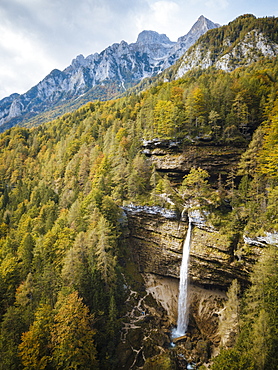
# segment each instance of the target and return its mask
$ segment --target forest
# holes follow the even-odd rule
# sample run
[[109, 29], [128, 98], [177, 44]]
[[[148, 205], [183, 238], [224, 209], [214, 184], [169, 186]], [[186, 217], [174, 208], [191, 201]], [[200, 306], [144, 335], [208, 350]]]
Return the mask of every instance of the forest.
[[[247, 67], [240, 67], [229, 73], [214, 69], [190, 71], [179, 80], [164, 83], [158, 82], [144, 92], [105, 102], [95, 101], [87, 104], [72, 113], [68, 113], [52, 121], [33, 128], [13, 127], [0, 135], [0, 317], [1, 323], [0, 346], [0, 370], [79, 369], [117, 369], [119, 353], [117, 347], [120, 339], [121, 317], [125, 315], [127, 294], [124, 279], [133, 280], [125, 265], [129, 252], [122, 235], [123, 214], [122, 207], [128, 204], [171, 207], [181, 212], [187, 199], [192, 199], [209, 212], [211, 221], [225, 233], [236, 232], [240, 238], [245, 234], [252, 236], [278, 232], [278, 94], [278, 67], [277, 58], [261, 60]], [[213, 370], [238, 369], [278, 369], [278, 311], [277, 246], [269, 246], [254, 266], [250, 287], [241, 293], [239, 305], [239, 331], [236, 345], [231, 349], [223, 349], [212, 365]], [[156, 170], [142, 151], [142, 141], [154, 139], [176, 141], [182, 146], [215, 145], [221, 149], [228, 145], [246, 148], [240, 161], [229, 176], [213, 180], [206, 171], [196, 168], [185, 174], [182, 182], [178, 184]], [[166, 194], [173, 202], [163, 205], [159, 194]]]

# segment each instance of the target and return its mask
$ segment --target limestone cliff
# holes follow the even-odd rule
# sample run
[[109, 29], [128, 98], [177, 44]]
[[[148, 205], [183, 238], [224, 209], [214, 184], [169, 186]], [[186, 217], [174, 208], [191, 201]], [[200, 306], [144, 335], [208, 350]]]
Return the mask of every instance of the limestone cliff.
[[238, 162], [239, 158], [246, 148], [242, 144], [236, 145], [215, 145], [210, 138], [203, 138], [189, 144], [184, 144], [178, 141], [161, 140], [157, 139], [146, 141], [143, 142], [142, 151], [150, 160], [154, 164], [157, 171], [163, 173], [167, 173], [168, 177], [174, 181], [180, 182], [184, 175], [188, 173], [193, 166], [198, 166], [208, 171], [212, 180], [217, 179], [220, 173], [225, 176], [233, 169]]
[[[143, 359], [163, 353], [169, 346], [172, 327], [176, 324], [177, 317], [179, 274], [182, 256], [182, 248], [188, 225], [188, 220], [173, 211], [157, 207], [142, 207], [130, 206], [123, 209], [127, 216], [129, 232], [126, 236], [126, 241], [131, 251], [131, 258], [143, 279], [141, 290], [141, 295], [131, 291], [133, 298], [132, 312], [138, 312], [134, 317], [128, 317], [124, 325], [124, 331], [128, 330], [127, 341], [120, 346], [121, 351], [129, 354], [125, 360], [129, 365], [131, 369], [138, 369], [144, 363]], [[219, 331], [219, 320], [226, 301], [226, 293], [233, 280], [237, 279], [242, 287], [247, 286], [249, 282], [249, 276], [254, 262], [258, 257], [267, 242], [266, 238], [251, 239], [245, 236], [243, 240], [235, 240], [231, 239], [212, 226], [203, 218], [196, 217], [196, 213], [191, 218], [193, 222], [189, 268], [189, 331], [183, 342], [179, 344], [179, 350], [186, 357], [188, 361], [200, 364], [208, 361], [211, 356], [218, 353], [220, 341], [224, 342], [227, 336], [229, 343], [235, 333], [223, 333]], [[178, 365], [180, 369], [186, 368], [186, 363]], [[155, 344], [158, 337], [160, 345]]]
[[[226, 292], [235, 278], [243, 288], [249, 285], [249, 274], [262, 249], [277, 236], [270, 235], [254, 239], [231, 232], [228, 236], [210, 223], [208, 215], [188, 210], [182, 214], [175, 210], [154, 206], [141, 206], [129, 205], [123, 208], [127, 220], [125, 238], [125, 242], [131, 252], [132, 261], [139, 271], [144, 292], [134, 300], [134, 305], [139, 307], [135, 326], [132, 318], [125, 323], [125, 329], [129, 328], [128, 341], [121, 345], [121, 350], [130, 355], [129, 364], [130, 368], [138, 368], [147, 358], [164, 353], [170, 342], [171, 328], [176, 324], [179, 276], [183, 245], [188, 226], [188, 215], [193, 223], [191, 243], [189, 269], [189, 332], [179, 348], [189, 361], [200, 364], [206, 362], [218, 351], [220, 342], [224, 343], [226, 337], [230, 340], [234, 333], [219, 333], [219, 319], [225, 306]], [[244, 149], [236, 147], [215, 147], [211, 145], [189, 146], [182, 148], [178, 143], [156, 141], [143, 143], [143, 151], [156, 166], [156, 170], [167, 174], [174, 184], [180, 182], [184, 174], [188, 173], [191, 166], [198, 164], [209, 171], [212, 179], [216, 179], [219, 172], [226, 175], [235, 165]], [[160, 345], [154, 345], [156, 336], [158, 336]], [[186, 368], [186, 364], [179, 364], [180, 369]], [[145, 339], [139, 338], [143, 329]], [[132, 330], [133, 326], [137, 333]]]
[[[152, 273], [163, 276], [179, 278], [179, 271], [182, 255], [182, 247], [187, 228], [187, 221], [179, 218], [177, 212], [165, 210], [163, 214], [162, 209], [149, 207], [133, 207], [125, 207], [125, 211], [128, 215], [129, 229], [130, 230], [129, 241], [131, 243], [135, 261], [139, 267], [140, 271], [144, 273]], [[217, 230], [204, 224], [198, 224], [193, 228], [191, 245], [189, 274], [191, 282], [204, 287], [225, 289], [229, 286], [233, 279], [237, 279], [245, 285], [248, 281], [248, 266], [243, 263], [239, 265], [235, 253], [237, 247], [234, 245], [234, 241], [223, 235]]]

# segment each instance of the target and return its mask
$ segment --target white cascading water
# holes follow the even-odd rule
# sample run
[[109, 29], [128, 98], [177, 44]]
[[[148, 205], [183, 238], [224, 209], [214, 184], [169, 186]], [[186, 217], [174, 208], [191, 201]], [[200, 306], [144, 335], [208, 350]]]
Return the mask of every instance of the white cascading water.
[[187, 299], [188, 289], [188, 267], [190, 250], [191, 236], [191, 231], [192, 227], [191, 220], [189, 220], [189, 224], [187, 234], [183, 246], [183, 253], [181, 266], [180, 271], [179, 293], [178, 304], [178, 313], [177, 328], [173, 332], [173, 337], [179, 337], [185, 335], [187, 329], [189, 316], [188, 313]]

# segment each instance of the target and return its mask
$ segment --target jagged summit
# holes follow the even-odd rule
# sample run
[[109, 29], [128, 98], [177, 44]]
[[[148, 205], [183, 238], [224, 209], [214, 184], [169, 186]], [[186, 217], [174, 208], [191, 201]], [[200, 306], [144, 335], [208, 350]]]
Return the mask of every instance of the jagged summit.
[[204, 25], [202, 26], [209, 29], [215, 28], [215, 26], [216, 24], [219, 28], [220, 26], [220, 24], [217, 24], [213, 22], [207, 18], [205, 16], [201, 15], [191, 29], [192, 30], [193, 30], [197, 27], [198, 28], [200, 28], [200, 25]]
[[179, 38], [177, 42], [185, 42], [189, 40], [189, 39], [197, 41], [198, 38], [209, 30], [221, 26], [218, 24], [214, 23], [208, 19], [201, 15], [186, 35]]
[[164, 34], [160, 34], [154, 31], [147, 30], [143, 30], [138, 36], [136, 43], [139, 44], [150, 44], [148, 45], [155, 44], [172, 44], [175, 42], [170, 41], [170, 39]]

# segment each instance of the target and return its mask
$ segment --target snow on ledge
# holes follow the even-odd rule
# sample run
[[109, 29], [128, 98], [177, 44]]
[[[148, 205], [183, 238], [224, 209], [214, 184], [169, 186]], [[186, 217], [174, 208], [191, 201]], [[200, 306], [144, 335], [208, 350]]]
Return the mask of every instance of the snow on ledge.
[[266, 232], [265, 236], [260, 236], [252, 238], [249, 237], [244, 235], [243, 238], [245, 243], [248, 244], [252, 244], [258, 246], [263, 247], [267, 244], [270, 245], [274, 245], [278, 246], [278, 233], [274, 233]]
[[177, 219], [178, 216], [176, 211], [171, 210], [167, 209], [157, 206], [138, 206], [131, 204], [128, 205], [121, 208], [128, 213], [135, 214], [140, 213], [144, 213], [154, 215], [159, 215], [168, 219]]

